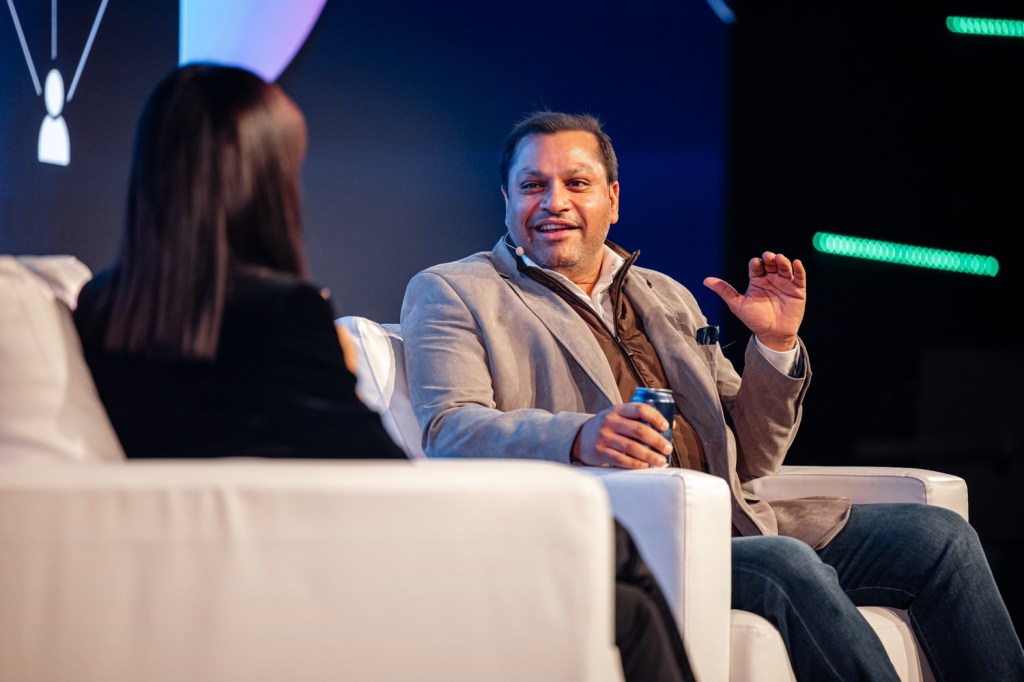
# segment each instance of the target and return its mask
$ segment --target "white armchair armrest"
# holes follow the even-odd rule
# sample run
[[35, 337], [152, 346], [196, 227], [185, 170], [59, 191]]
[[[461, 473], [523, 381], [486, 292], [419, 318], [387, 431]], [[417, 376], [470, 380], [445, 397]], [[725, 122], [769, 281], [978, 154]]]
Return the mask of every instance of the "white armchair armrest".
[[967, 483], [960, 477], [935, 471], [912, 468], [856, 466], [802, 466], [786, 465], [775, 475], [758, 478], [745, 484], [744, 488], [768, 500], [789, 499], [819, 495], [849, 497], [854, 503], [911, 502], [940, 506], [956, 512], [968, 520]]
[[620, 682], [622, 673], [614, 643], [613, 536], [606, 492], [591, 478], [552, 463], [520, 461], [345, 461], [145, 460], [113, 465], [11, 463], [0, 468], [0, 679], [101, 681], [346, 680], [488, 681], [577, 680]]
[[704, 473], [676, 468], [637, 470], [579, 467], [583, 471], [598, 477], [607, 490], [615, 517], [630, 531], [674, 612], [696, 678], [705, 682], [729, 679], [729, 644], [731, 599], [730, 492], [724, 480]]

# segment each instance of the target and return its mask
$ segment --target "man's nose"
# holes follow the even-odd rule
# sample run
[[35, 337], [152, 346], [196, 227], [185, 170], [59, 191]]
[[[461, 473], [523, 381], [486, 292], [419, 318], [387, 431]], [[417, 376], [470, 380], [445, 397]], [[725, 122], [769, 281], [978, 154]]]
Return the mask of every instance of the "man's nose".
[[543, 200], [542, 207], [552, 213], [559, 213], [570, 208], [570, 203], [567, 188], [560, 183], [552, 182], [548, 187], [544, 195]]

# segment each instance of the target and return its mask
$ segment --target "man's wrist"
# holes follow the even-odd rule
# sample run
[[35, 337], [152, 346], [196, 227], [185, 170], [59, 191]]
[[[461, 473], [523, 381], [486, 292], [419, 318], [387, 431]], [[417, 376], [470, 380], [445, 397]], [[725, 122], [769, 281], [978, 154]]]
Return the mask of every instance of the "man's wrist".
[[794, 373], [798, 367], [802, 367], [801, 358], [798, 345], [794, 342], [794, 346], [790, 350], [780, 351], [767, 347], [764, 342], [755, 335], [754, 340], [762, 356], [766, 358], [774, 367], [784, 374], [795, 377]]
[[570, 463], [583, 463], [579, 456], [580, 445], [579, 444], [582, 427], [577, 432], [572, 444], [570, 452]]
[[797, 336], [779, 337], [770, 337], [762, 338], [755, 335], [755, 338], [766, 348], [775, 352], [785, 353], [793, 350], [797, 348]]

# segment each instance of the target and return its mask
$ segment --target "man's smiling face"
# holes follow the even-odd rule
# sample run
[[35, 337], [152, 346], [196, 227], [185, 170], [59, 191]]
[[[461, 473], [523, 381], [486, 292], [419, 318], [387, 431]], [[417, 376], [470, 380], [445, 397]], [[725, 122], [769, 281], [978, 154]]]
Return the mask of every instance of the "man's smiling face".
[[595, 136], [586, 131], [568, 131], [551, 134], [530, 134], [518, 143], [509, 172], [508, 187], [502, 187], [506, 202], [506, 224], [515, 243], [522, 247], [529, 258], [540, 265], [560, 273], [577, 283], [595, 280], [601, 266], [604, 243], [611, 225], [618, 220], [619, 183], [609, 183]]

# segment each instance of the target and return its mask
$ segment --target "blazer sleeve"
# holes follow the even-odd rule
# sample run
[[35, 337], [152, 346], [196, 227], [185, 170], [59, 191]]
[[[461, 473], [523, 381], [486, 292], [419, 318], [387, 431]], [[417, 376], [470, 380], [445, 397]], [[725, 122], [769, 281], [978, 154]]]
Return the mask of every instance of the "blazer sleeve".
[[803, 370], [801, 376], [793, 377], [779, 371], [756, 347], [752, 334], [746, 348], [742, 381], [736, 394], [723, 400], [736, 434], [737, 448], [736, 470], [741, 482], [778, 473], [788, 451], [797, 434], [802, 417], [802, 404], [811, 379], [810, 362], [803, 341], [798, 339]]
[[[532, 403], [499, 406], [495, 398], [495, 381], [492, 377], [492, 364], [501, 360], [492, 356], [496, 349], [485, 339], [485, 328], [491, 336], [517, 333], [515, 329], [507, 329], [510, 311], [474, 309], [450, 281], [435, 272], [425, 271], [413, 277], [407, 288], [401, 316], [406, 364], [412, 403], [423, 434], [424, 450], [428, 457], [474, 457], [539, 459], [568, 463], [573, 440], [582, 425], [592, 415], [572, 410], [550, 411], [534, 407]], [[481, 277], [463, 277], [460, 286], [478, 288], [495, 286], [494, 282]], [[491, 318], [504, 315], [506, 319], [498, 323]], [[480, 323], [480, 316], [487, 316], [492, 322]], [[527, 384], [531, 378], [523, 376], [517, 379]]]

